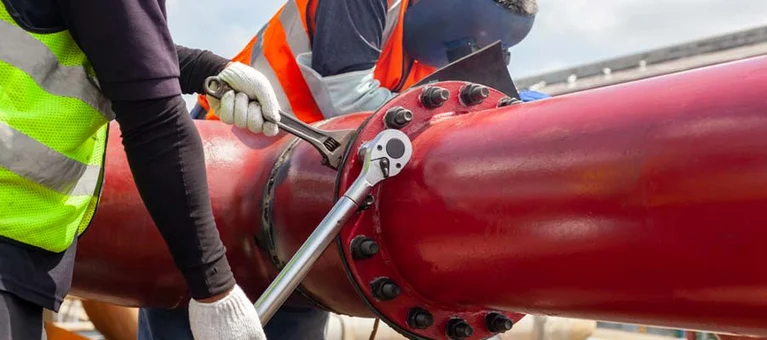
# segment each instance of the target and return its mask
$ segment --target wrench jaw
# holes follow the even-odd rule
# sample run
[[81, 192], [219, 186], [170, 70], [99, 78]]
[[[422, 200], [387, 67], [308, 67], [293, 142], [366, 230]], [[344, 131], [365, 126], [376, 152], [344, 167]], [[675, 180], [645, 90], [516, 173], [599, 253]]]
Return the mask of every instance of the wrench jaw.
[[326, 141], [322, 143], [322, 148], [319, 150], [323, 157], [322, 164], [336, 170], [339, 168], [349, 144], [355, 135], [356, 131], [354, 130], [333, 130], [331, 131], [324, 131], [325, 134], [337, 143], [327, 143], [331, 140], [326, 138]]

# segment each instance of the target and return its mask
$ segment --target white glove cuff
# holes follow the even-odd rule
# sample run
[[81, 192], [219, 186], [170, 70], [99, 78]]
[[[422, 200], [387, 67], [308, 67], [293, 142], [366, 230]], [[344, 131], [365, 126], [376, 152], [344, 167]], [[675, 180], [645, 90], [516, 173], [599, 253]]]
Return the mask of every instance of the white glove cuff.
[[225, 297], [212, 303], [203, 303], [192, 299], [189, 304], [189, 315], [193, 334], [196, 339], [214, 339], [251, 340], [255, 339], [266, 340], [265, 336], [254, 306], [239, 286], [235, 285], [234, 289]]

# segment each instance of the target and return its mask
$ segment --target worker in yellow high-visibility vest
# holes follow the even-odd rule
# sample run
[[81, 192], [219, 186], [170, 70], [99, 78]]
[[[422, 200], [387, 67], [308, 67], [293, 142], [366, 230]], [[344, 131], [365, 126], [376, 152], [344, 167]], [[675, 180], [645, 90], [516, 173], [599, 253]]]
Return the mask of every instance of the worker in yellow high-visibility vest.
[[265, 77], [256, 70], [205, 51], [175, 46], [168, 30], [164, 0], [2, 0], [0, 7], [0, 339], [42, 339], [42, 308], [57, 311], [70, 286], [78, 236], [87, 228], [98, 203], [103, 172], [108, 122], [114, 118], [119, 123], [127, 156], [139, 193], [187, 282], [192, 299], [188, 312], [196, 339], [266, 339], [254, 307], [235, 281], [211, 212], [201, 140], [181, 98], [182, 93], [201, 93], [204, 78], [216, 74], [235, 88], [215, 103], [219, 113], [231, 117], [234, 124], [271, 137], [278, 132], [275, 123], [264, 123], [264, 118], [279, 119], [276, 95]]

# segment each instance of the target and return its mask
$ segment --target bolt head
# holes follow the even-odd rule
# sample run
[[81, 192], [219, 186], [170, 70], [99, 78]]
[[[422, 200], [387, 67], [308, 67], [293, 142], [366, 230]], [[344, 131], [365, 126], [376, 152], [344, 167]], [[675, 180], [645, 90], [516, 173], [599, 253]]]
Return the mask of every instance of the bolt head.
[[453, 319], [448, 322], [446, 331], [448, 336], [452, 338], [460, 339], [464, 339], [470, 337], [473, 333], [473, 329], [465, 320], [461, 319]]
[[412, 111], [406, 109], [402, 107], [394, 107], [387, 111], [384, 117], [384, 121], [385, 125], [389, 128], [399, 129], [407, 125], [412, 120], [413, 116]]
[[391, 300], [395, 298], [402, 292], [395, 282], [388, 278], [382, 277], [384, 278], [379, 278], [370, 283], [372, 293], [376, 299], [380, 300], [385, 301]]
[[504, 315], [496, 312], [492, 312], [485, 317], [486, 325], [487, 329], [491, 332], [496, 333], [502, 333], [511, 330], [513, 326], [513, 321]]
[[434, 321], [433, 316], [426, 310], [418, 307], [414, 307], [409, 310], [407, 319], [407, 323], [409, 327], [416, 329], [425, 329], [433, 325]]
[[369, 258], [375, 255], [379, 251], [379, 247], [378, 243], [374, 240], [368, 237], [364, 236], [357, 236], [351, 241], [352, 257], [356, 260], [361, 260]]
[[446, 89], [439, 87], [429, 87], [424, 90], [420, 97], [421, 103], [427, 108], [432, 109], [437, 108], [441, 106], [448, 100], [450, 96], [450, 92]]
[[479, 104], [486, 99], [489, 95], [489, 89], [484, 86], [476, 84], [469, 84], [462, 89], [460, 95], [461, 100], [464, 105], [474, 105]]
[[506, 96], [500, 99], [497, 105], [497, 107], [502, 107], [509, 106], [515, 104], [521, 103], [521, 101], [519, 99]]

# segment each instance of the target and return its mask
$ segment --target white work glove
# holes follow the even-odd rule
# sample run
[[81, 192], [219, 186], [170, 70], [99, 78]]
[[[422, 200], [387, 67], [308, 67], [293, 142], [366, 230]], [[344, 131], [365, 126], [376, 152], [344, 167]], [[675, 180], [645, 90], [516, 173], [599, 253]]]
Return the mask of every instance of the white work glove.
[[202, 303], [192, 299], [189, 304], [189, 317], [192, 334], [195, 340], [267, 340], [254, 306], [239, 286], [235, 285], [234, 289], [224, 298], [211, 303]]
[[217, 76], [235, 91], [228, 91], [222, 96], [220, 101], [210, 95], [206, 95], [211, 108], [215, 111], [221, 121], [227, 124], [233, 124], [240, 128], [246, 128], [255, 133], [262, 133], [267, 136], [275, 136], [280, 130], [275, 123], [264, 120], [269, 119], [275, 122], [279, 122], [280, 116], [279, 111], [280, 107], [273, 89], [267, 78], [257, 70], [239, 62], [233, 62]]

